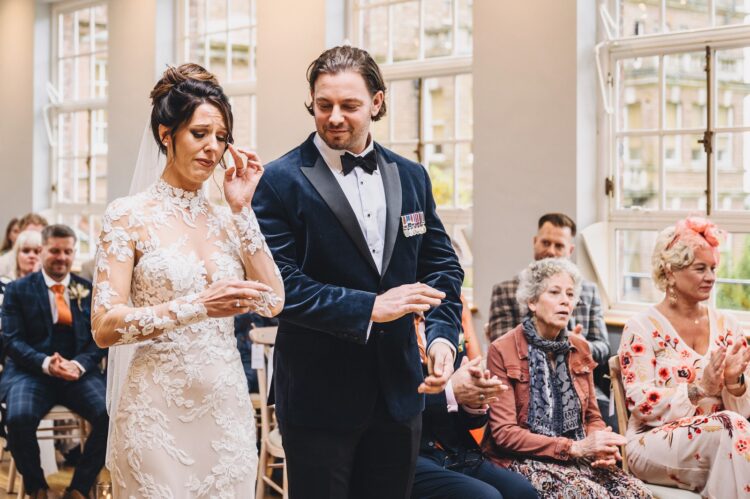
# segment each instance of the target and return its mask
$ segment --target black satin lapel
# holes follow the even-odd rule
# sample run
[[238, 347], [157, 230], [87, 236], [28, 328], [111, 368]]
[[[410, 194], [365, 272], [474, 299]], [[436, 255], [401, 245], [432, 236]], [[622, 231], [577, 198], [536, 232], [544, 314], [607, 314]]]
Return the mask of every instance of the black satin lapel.
[[332, 211], [346, 232], [362, 255], [377, 273], [377, 268], [359, 224], [353, 211], [345, 195], [330, 169], [322, 158], [320, 156], [312, 168], [302, 166], [301, 171], [308, 179]]
[[402, 206], [402, 192], [399, 172], [396, 163], [386, 163], [380, 154], [378, 154], [378, 167], [381, 171], [386, 199], [387, 212], [383, 262], [382, 267], [382, 275], [385, 275], [392, 256], [398, 235]]

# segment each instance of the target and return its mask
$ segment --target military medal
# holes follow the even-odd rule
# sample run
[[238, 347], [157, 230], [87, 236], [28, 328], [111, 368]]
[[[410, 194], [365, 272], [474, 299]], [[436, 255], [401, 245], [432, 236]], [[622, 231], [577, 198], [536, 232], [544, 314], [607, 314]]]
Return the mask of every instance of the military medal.
[[423, 234], [427, 231], [424, 213], [420, 211], [409, 214], [403, 215], [401, 217], [403, 233], [404, 233], [405, 237], [410, 237]]

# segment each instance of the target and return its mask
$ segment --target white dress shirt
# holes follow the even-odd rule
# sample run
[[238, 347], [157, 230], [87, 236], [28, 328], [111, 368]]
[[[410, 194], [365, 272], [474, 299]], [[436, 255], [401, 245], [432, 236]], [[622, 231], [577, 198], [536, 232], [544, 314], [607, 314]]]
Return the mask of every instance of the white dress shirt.
[[[52, 315], [52, 322], [57, 324], [58, 314], [55, 294], [51, 287], [54, 285], [61, 284], [65, 287], [63, 295], [65, 300], [70, 308], [69, 286], [71, 278], [69, 273], [64, 277], [62, 281], [56, 281], [46, 274], [42, 268], [42, 274], [48, 290], [48, 298], [50, 303], [50, 307]], [[43, 372], [49, 375], [49, 365], [51, 361], [51, 356], [47, 356], [43, 362], [42, 367]], [[82, 376], [85, 372], [85, 370], [81, 364], [76, 361], [72, 361], [80, 370]]]
[[[334, 150], [326, 144], [317, 132], [313, 139], [314, 143], [345, 195], [356, 217], [378, 270], [382, 274], [383, 255], [385, 238], [387, 211], [385, 192], [380, 169], [376, 169], [372, 174], [366, 173], [361, 167], [357, 166], [347, 175], [343, 175], [341, 158], [347, 150]], [[364, 156], [374, 149], [374, 141], [368, 135], [368, 144], [360, 154], [349, 153], [358, 156]], [[455, 359], [455, 349], [449, 341], [442, 338], [437, 338], [428, 346], [427, 351], [435, 342], [442, 342], [450, 346]], [[366, 338], [368, 340], [373, 322], [369, 322]]]

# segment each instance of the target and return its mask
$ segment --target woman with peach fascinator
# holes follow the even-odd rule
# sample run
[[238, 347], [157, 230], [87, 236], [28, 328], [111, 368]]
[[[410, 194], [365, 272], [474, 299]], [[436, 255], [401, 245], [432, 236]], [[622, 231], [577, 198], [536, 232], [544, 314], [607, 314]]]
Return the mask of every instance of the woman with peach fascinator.
[[735, 317], [706, 305], [715, 284], [723, 232], [706, 218], [688, 217], [665, 229], [658, 236], [652, 259], [652, 272], [655, 285], [665, 292], [664, 300], [629, 320], [625, 327], [619, 353], [630, 418], [626, 434], [628, 463], [632, 472], [644, 481], [698, 491], [702, 497], [731, 498], [750, 497], [750, 426], [746, 418], [750, 415], [750, 393], [747, 389], [746, 380], [750, 351], [742, 329]]

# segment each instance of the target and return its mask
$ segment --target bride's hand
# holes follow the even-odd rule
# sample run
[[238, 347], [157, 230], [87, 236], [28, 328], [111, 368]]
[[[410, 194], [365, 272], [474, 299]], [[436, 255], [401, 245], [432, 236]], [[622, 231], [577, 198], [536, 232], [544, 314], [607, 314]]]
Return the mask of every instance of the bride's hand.
[[235, 147], [229, 143], [228, 149], [233, 157], [235, 166], [227, 169], [224, 179], [224, 194], [227, 202], [234, 213], [241, 211], [243, 207], [249, 207], [256, 188], [264, 171], [260, 158], [253, 152]]
[[249, 312], [252, 301], [259, 299], [262, 292], [273, 292], [271, 287], [260, 282], [231, 279], [217, 281], [213, 283], [206, 289], [200, 293], [199, 300], [206, 308], [208, 316], [216, 318], [233, 316], [239, 314]]

